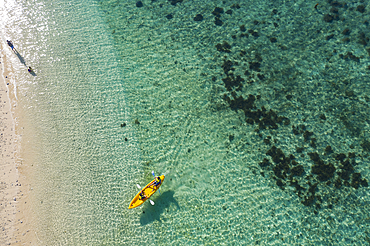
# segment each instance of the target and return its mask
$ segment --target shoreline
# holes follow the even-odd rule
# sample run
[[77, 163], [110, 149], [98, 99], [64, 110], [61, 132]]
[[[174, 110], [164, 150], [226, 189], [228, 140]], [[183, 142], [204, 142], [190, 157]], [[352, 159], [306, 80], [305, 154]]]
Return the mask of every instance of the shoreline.
[[21, 148], [20, 133], [21, 129], [17, 126], [16, 122], [22, 114], [17, 108], [18, 99], [16, 93], [14, 73], [12, 67], [7, 58], [12, 51], [8, 50], [7, 44], [3, 42], [0, 43], [1, 55], [0, 98], [0, 141], [1, 159], [0, 168], [1, 172], [0, 193], [0, 203], [1, 227], [3, 228], [0, 239], [0, 244], [3, 245], [33, 244], [37, 242], [37, 233], [28, 233], [35, 230], [35, 225], [32, 226], [32, 208], [29, 194], [31, 190], [27, 184], [31, 173], [27, 165], [24, 165], [21, 156]]
[[1, 198], [1, 208], [0, 212], [1, 216], [1, 225], [4, 229], [1, 238], [1, 244], [8, 244], [13, 241], [15, 235], [15, 231], [17, 204], [17, 195], [19, 190], [18, 183], [18, 171], [16, 166], [15, 153], [15, 126], [13, 116], [11, 110], [11, 102], [9, 92], [10, 89], [7, 83], [8, 78], [6, 78], [8, 73], [5, 69], [6, 56], [3, 42], [1, 45], [1, 66], [0, 87], [0, 96], [1, 102], [0, 107], [1, 139], [0, 143], [1, 155], [1, 186], [0, 190]]

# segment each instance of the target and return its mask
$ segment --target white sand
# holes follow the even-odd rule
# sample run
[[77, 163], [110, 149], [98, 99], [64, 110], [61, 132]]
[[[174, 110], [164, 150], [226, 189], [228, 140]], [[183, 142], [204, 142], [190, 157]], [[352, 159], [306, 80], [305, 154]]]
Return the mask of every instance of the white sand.
[[17, 151], [19, 146], [15, 121], [15, 116], [19, 114], [15, 106], [17, 102], [14, 92], [14, 88], [12, 75], [12, 71], [9, 71], [10, 64], [7, 64], [7, 56], [13, 55], [6, 43], [1, 42], [0, 47], [1, 51], [0, 55], [1, 57], [0, 96], [0, 152], [1, 156], [0, 163], [0, 217], [1, 215], [0, 223], [1, 227], [0, 234], [0, 245], [35, 245], [39, 244], [35, 230], [35, 225], [31, 223], [33, 217], [31, 213], [32, 210], [28, 201], [29, 186], [26, 181], [29, 177], [26, 165], [18, 165], [20, 157]]

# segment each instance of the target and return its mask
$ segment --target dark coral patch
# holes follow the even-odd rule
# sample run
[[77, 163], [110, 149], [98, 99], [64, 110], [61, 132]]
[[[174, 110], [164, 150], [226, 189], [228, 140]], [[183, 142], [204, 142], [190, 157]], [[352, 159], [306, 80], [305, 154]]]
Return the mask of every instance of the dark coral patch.
[[239, 110], [240, 109], [244, 111], [247, 111], [251, 109], [255, 108], [254, 101], [256, 100], [254, 95], [252, 95], [250, 94], [247, 99], [245, 99], [241, 96], [237, 97], [235, 95], [234, 100], [230, 100], [230, 98], [226, 96], [225, 97], [227, 98], [223, 98], [230, 104], [230, 108], [235, 111]]
[[244, 79], [239, 76], [239, 75], [235, 77], [232, 75], [222, 79], [225, 85], [225, 88], [229, 91], [233, 90], [232, 89], [232, 88], [236, 88], [237, 91], [242, 89], [242, 82], [244, 82]]
[[329, 14], [325, 14], [323, 19], [324, 19], [325, 22], [332, 22], [334, 20], [334, 16]]
[[[247, 123], [252, 124], [257, 123], [260, 129], [277, 129], [279, 124], [284, 123], [284, 125], [290, 124], [290, 120], [286, 117], [278, 116], [276, 112], [272, 110], [267, 111], [263, 105], [260, 109], [254, 110], [257, 108], [254, 104], [256, 97], [250, 94], [247, 99], [246, 99], [241, 96], [237, 96], [234, 90], [231, 94], [231, 97], [225, 94], [224, 95], [223, 99], [229, 104], [231, 109], [236, 111], [240, 109], [244, 111]], [[228, 91], [232, 91], [232, 89], [239, 90], [241, 89], [242, 83], [244, 80], [239, 76], [235, 77], [232, 75], [223, 79], [225, 87]], [[224, 66], [225, 73], [230, 71], [230, 64]]]
[[336, 170], [333, 164], [329, 163], [330, 164], [325, 164], [324, 161], [321, 160], [318, 154], [319, 153], [314, 152], [312, 153], [308, 153], [311, 159], [315, 163], [312, 167], [312, 173], [317, 175], [318, 180], [322, 181], [326, 181], [332, 178], [333, 177]]
[[343, 55], [344, 54], [340, 54], [339, 57], [346, 60], [352, 60], [356, 62], [360, 62], [360, 57], [356, 57], [352, 52], [347, 52], [347, 54]]
[[284, 184], [281, 179], [278, 179], [276, 182], [277, 185], [283, 189], [284, 189], [283, 186], [284, 188]]
[[342, 34], [345, 35], [349, 35], [351, 32], [349, 28], [347, 28], [343, 30]]
[[193, 19], [195, 21], [202, 21], [203, 20], [203, 16], [201, 14], [197, 14]]
[[298, 166], [293, 167], [291, 171], [292, 175], [295, 176], [300, 176], [304, 173], [304, 169], [302, 165], [298, 165]]
[[298, 181], [294, 180], [289, 184], [297, 189], [294, 191], [296, 191], [298, 196], [301, 196], [302, 191], [306, 190], [300, 185], [299, 185]]
[[361, 13], [364, 13], [365, 11], [365, 6], [364, 5], [361, 5], [357, 6], [356, 10]]
[[355, 188], [356, 189], [358, 189], [360, 185], [361, 179], [361, 174], [359, 173], [353, 173], [352, 178], [351, 186]]
[[320, 114], [319, 118], [323, 120], [326, 120], [326, 118], [325, 114]]
[[305, 125], [301, 125], [303, 124], [296, 126], [292, 125], [292, 128], [293, 134], [298, 135], [303, 133], [306, 128]]
[[263, 117], [255, 122], [259, 123], [258, 124], [260, 129], [268, 129], [266, 128], [272, 129], [276, 129], [278, 128], [277, 123], [281, 123], [281, 122], [276, 112], [272, 110], [267, 111], [269, 112], [264, 111], [263, 110], [261, 116]]
[[283, 162], [287, 159], [286, 158], [282, 150], [281, 149], [276, 147], [277, 146], [273, 146], [266, 152], [266, 156], [267, 155], [271, 156], [273, 161], [278, 164], [279, 163]]
[[276, 148], [274, 145], [270, 150], [268, 150], [266, 154], [271, 156], [275, 164], [275, 165], [273, 168], [273, 169], [275, 176], [281, 179], [286, 179], [288, 174], [290, 173], [290, 158], [287, 158], [284, 154], [280, 148]]
[[231, 49], [231, 45], [229, 44], [225, 41], [221, 44], [217, 44], [216, 47], [217, 51], [229, 53], [231, 52], [230, 49]]
[[333, 152], [332, 147], [328, 145], [325, 149], [325, 152], [328, 154]]
[[216, 17], [215, 18], [215, 25], [218, 26], [222, 26], [223, 24], [223, 22], [220, 18]]
[[216, 6], [212, 13], [214, 15], [218, 17], [220, 17], [224, 12], [223, 8], [217, 7]]
[[343, 162], [343, 161], [346, 157], [346, 155], [342, 153], [339, 153], [341, 154], [337, 154], [335, 157], [335, 160], [337, 160], [341, 162]]
[[229, 60], [224, 60], [224, 62], [221, 67], [223, 68], [225, 74], [228, 75], [229, 75], [229, 73], [230, 71], [234, 71], [236, 69], [234, 68], [233, 67], [234, 64]]
[[258, 72], [262, 71], [260, 69], [261, 64], [258, 62], [249, 62], [250, 65], [249, 66], [250, 69]]
[[307, 196], [305, 196], [303, 201], [301, 202], [306, 206], [311, 206], [315, 203], [316, 199], [315, 194], [318, 183], [313, 184], [313, 186], [309, 181], [308, 185], [309, 183], [309, 188], [308, 192], [310, 193], [312, 193]]
[[349, 160], [345, 160], [347, 161], [344, 161], [340, 167], [340, 171], [338, 171], [338, 175], [344, 180], [348, 180], [350, 179], [350, 175], [353, 173], [354, 169], [353, 165], [351, 164]]
[[306, 130], [303, 135], [305, 141], [308, 141], [309, 139], [313, 134], [313, 132], [311, 132], [307, 130]]
[[331, 0], [328, 0], [328, 2], [331, 6], [336, 7], [343, 8], [344, 6], [344, 4], [340, 2]]
[[366, 36], [364, 32], [360, 32], [358, 35], [358, 43], [365, 46], [369, 43], [370, 39], [370, 38]]

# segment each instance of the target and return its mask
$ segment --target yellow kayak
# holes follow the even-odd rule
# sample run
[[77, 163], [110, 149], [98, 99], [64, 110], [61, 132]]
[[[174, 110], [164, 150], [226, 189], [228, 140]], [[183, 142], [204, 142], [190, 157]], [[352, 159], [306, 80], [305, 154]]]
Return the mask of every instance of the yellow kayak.
[[163, 175], [159, 176], [159, 177], [161, 181], [158, 185], [155, 185], [155, 183], [156, 179], [153, 180], [142, 189], [137, 194], [133, 199], [130, 204], [128, 208], [131, 209], [137, 207], [141, 205], [155, 193], [159, 188], [162, 184], [165, 178], [165, 176]]

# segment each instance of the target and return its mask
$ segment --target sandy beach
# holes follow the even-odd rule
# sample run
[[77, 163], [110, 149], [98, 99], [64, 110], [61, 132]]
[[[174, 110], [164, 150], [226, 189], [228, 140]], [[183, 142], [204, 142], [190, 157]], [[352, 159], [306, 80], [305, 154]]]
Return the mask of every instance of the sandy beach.
[[8, 48], [5, 43], [1, 43], [1, 60], [0, 93], [0, 142], [1, 160], [0, 167], [1, 171], [0, 188], [0, 208], [1, 222], [0, 245], [34, 245], [34, 235], [29, 233], [31, 227], [29, 221], [30, 216], [27, 216], [27, 212], [30, 212], [27, 192], [23, 192], [29, 189], [26, 184], [27, 171], [21, 172], [24, 167], [16, 160], [20, 160], [19, 152], [20, 146], [16, 145], [20, 139], [17, 135], [17, 131], [15, 122], [16, 108], [16, 97], [14, 93], [14, 81], [13, 74], [11, 70], [11, 64], [7, 64], [7, 55], [12, 54]]
[[18, 203], [17, 199], [19, 188], [18, 172], [16, 167], [15, 156], [15, 125], [12, 117], [10, 100], [9, 95], [9, 90], [7, 73], [4, 70], [4, 61], [5, 59], [4, 44], [1, 45], [1, 60], [2, 64], [1, 69], [2, 76], [0, 76], [0, 97], [1, 101], [0, 106], [0, 121], [1, 129], [0, 127], [1, 134], [0, 138], [1, 162], [1, 184], [0, 188], [1, 200], [1, 228], [2, 226], [0, 244], [5, 245], [13, 241], [15, 234], [17, 203]]

